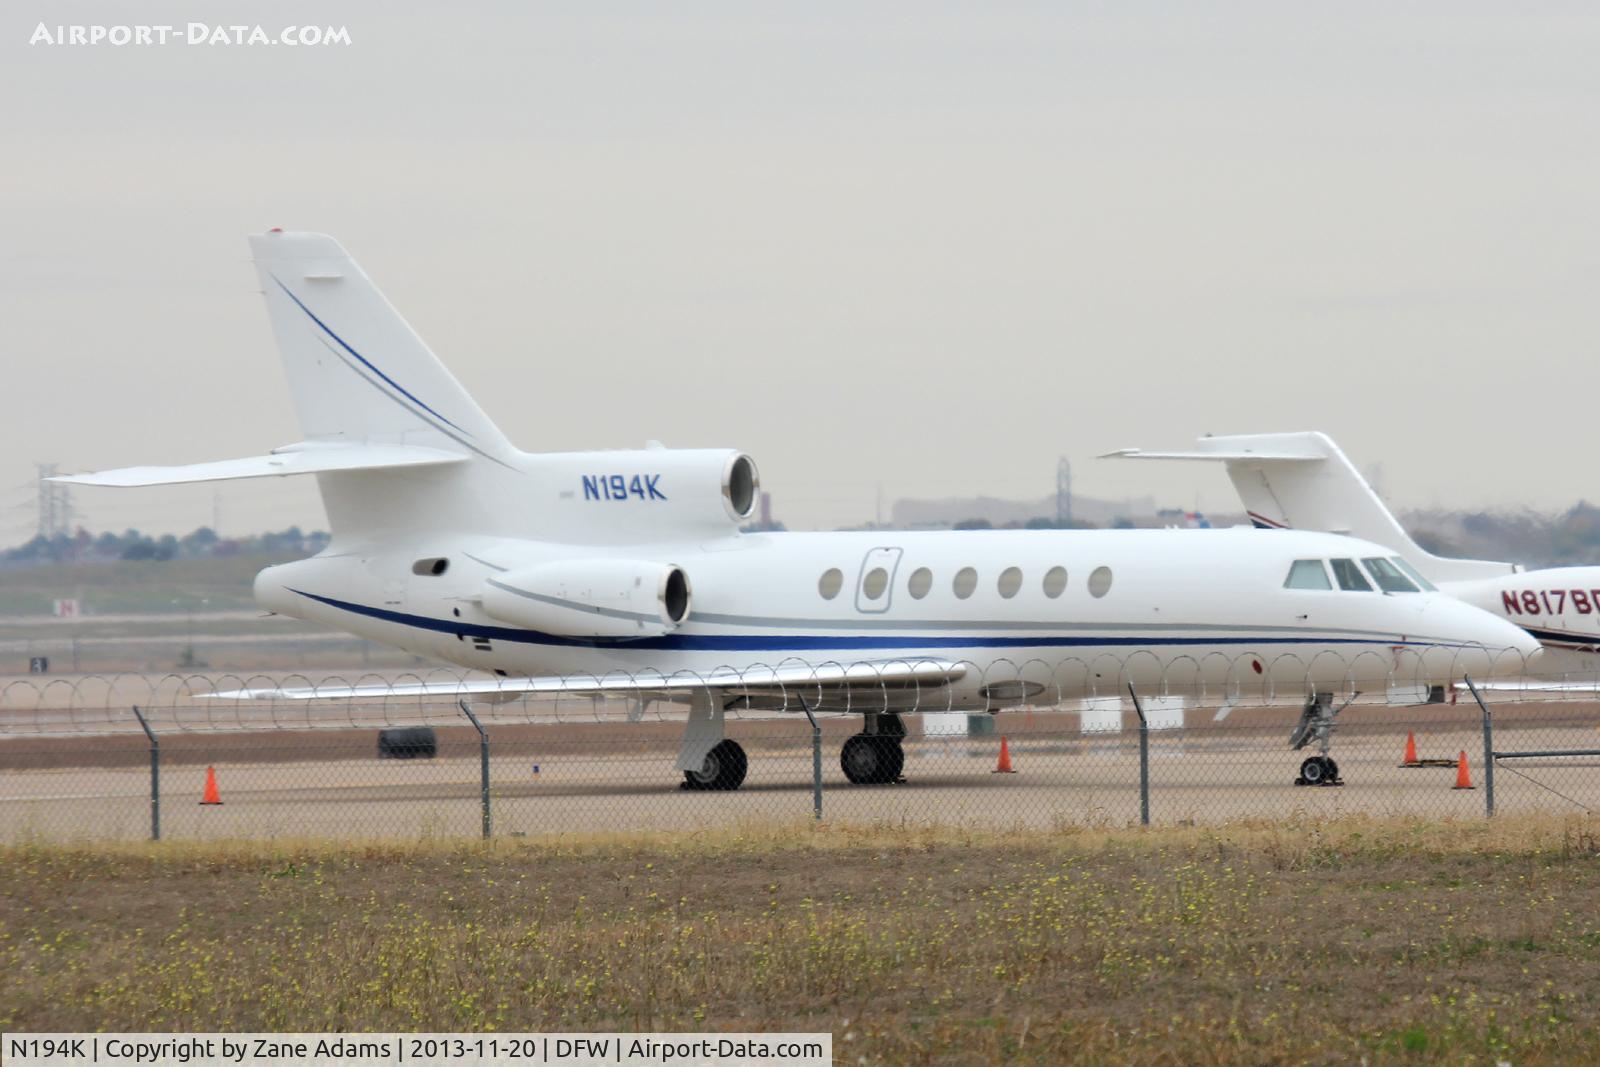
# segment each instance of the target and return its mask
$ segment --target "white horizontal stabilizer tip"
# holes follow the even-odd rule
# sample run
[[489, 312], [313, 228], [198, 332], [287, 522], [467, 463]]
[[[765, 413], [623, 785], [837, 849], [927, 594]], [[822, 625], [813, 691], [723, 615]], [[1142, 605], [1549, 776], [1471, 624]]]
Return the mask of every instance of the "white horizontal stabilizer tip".
[[406, 445], [326, 444], [313, 442], [284, 448], [262, 456], [170, 467], [148, 466], [122, 468], [98, 472], [53, 477], [51, 481], [86, 486], [136, 487], [310, 474], [343, 471], [371, 470], [462, 463], [468, 458], [465, 454], [448, 450]]
[[790, 666], [777, 668], [719, 669], [699, 674], [687, 671], [671, 674], [642, 671], [634, 675], [465, 679], [435, 682], [248, 689], [204, 694], [209, 699], [250, 700], [307, 700], [324, 699], [459, 698], [471, 696], [514, 698], [525, 695], [587, 694], [594, 695], [686, 694], [715, 689], [734, 695], [747, 694], [779, 695], [790, 692], [800, 697], [818, 689], [867, 688], [874, 686], [945, 685], [966, 675], [967, 666], [951, 661], [921, 660]]

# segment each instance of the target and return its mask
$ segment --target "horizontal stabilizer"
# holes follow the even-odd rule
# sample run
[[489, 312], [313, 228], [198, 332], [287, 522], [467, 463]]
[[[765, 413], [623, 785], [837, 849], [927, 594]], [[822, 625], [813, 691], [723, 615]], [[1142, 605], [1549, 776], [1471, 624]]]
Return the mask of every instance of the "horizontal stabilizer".
[[212, 699], [249, 700], [306, 700], [329, 699], [381, 700], [400, 698], [463, 698], [472, 697], [513, 699], [524, 696], [556, 695], [623, 696], [681, 696], [707, 690], [719, 690], [730, 696], [779, 696], [789, 693], [801, 697], [818, 690], [865, 689], [876, 687], [940, 686], [964, 677], [967, 667], [951, 661], [921, 660], [781, 667], [721, 668], [701, 674], [681, 672], [670, 675], [646, 671], [634, 675], [465, 679], [433, 682], [250, 689], [205, 694]]
[[1230, 450], [1226, 451], [1152, 451], [1135, 448], [1125, 448], [1102, 454], [1099, 458], [1124, 458], [1166, 460], [1252, 461], [1314, 462], [1326, 459], [1325, 455], [1311, 452]]
[[441, 449], [407, 445], [322, 443], [311, 442], [277, 449], [267, 455], [171, 467], [144, 466], [53, 477], [50, 481], [87, 486], [136, 487], [309, 474], [397, 468], [462, 463], [468, 458], [465, 454]]

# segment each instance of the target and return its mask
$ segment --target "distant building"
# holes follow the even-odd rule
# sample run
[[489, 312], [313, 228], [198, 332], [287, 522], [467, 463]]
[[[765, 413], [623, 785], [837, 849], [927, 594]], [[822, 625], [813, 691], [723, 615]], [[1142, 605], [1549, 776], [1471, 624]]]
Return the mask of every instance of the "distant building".
[[1157, 516], [1165, 526], [1194, 529], [1212, 529], [1212, 523], [1203, 513], [1181, 509], [1161, 509]]
[[786, 529], [784, 524], [773, 517], [772, 494], [766, 490], [760, 494], [759, 503], [759, 511], [756, 519], [740, 528], [745, 532], [780, 532]]

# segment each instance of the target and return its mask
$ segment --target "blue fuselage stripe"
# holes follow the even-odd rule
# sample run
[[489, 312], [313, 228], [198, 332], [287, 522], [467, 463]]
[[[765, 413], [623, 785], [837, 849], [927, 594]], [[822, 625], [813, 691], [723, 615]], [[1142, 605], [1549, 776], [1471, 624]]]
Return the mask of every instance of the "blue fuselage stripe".
[[452, 619], [436, 619], [334, 599], [299, 590], [290, 591], [336, 609], [386, 622], [456, 636], [561, 647], [673, 651], [740, 651], [757, 652], [839, 650], [843, 651], [920, 649], [1139, 646], [1279, 645], [1333, 645], [1436, 646], [1438, 642], [1409, 641], [1395, 636], [1374, 634], [1371, 638], [1347, 637], [1165, 636], [1018, 635], [1014, 636], [929, 636], [921, 634], [870, 636], [790, 634], [766, 635], [728, 634], [675, 634], [635, 639], [566, 637], [534, 630], [478, 624]]

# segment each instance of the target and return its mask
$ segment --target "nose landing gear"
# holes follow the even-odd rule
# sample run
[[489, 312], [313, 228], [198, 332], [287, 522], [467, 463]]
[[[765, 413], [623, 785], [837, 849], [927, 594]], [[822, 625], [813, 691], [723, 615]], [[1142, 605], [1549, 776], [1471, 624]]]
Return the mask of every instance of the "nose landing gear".
[[1294, 785], [1342, 785], [1336, 761], [1326, 756], [1315, 756], [1307, 758], [1301, 765], [1299, 777], [1295, 781]]
[[1290, 737], [1291, 749], [1299, 750], [1314, 742], [1318, 746], [1319, 754], [1305, 759], [1300, 766], [1300, 773], [1293, 784], [1297, 786], [1340, 786], [1344, 784], [1337, 764], [1329, 755], [1336, 716], [1353, 702], [1357, 694], [1336, 708], [1331, 693], [1315, 693], [1306, 703], [1299, 722]]

